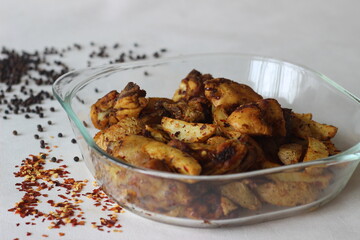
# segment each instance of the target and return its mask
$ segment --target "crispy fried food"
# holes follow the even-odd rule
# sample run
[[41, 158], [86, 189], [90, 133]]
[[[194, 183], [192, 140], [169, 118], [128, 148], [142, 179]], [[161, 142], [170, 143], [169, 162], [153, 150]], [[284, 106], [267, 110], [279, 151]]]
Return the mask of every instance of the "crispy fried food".
[[172, 103], [164, 103], [163, 106], [169, 113], [172, 118], [183, 120], [187, 122], [205, 122], [209, 121], [209, 117], [211, 114], [211, 107], [207, 99], [203, 97], [199, 97], [195, 98], [195, 97], [188, 101], [180, 100], [178, 102]]
[[128, 135], [137, 134], [141, 133], [144, 127], [144, 125], [139, 119], [132, 117], [127, 117], [129, 118], [125, 118], [121, 119], [115, 124], [109, 127], [98, 132], [94, 137], [95, 143], [101, 148], [106, 151], [107, 147], [108, 146], [110, 142], [114, 142], [121, 141], [124, 136]]
[[179, 87], [176, 91], [172, 99], [176, 102], [183, 100], [187, 101], [194, 97], [199, 97], [204, 96], [204, 81], [209, 80], [213, 78], [210, 74], [202, 74], [196, 70], [192, 70], [181, 82]]
[[250, 189], [246, 183], [246, 179], [245, 181], [235, 182], [230, 183], [221, 187], [221, 194], [229, 199], [233, 202], [239, 205], [244, 208], [246, 208], [252, 210], [256, 210], [261, 209], [262, 205], [260, 201], [257, 197]]
[[119, 94], [117, 91], [112, 91], [101, 98], [94, 104], [91, 107], [90, 115], [92, 122], [97, 129], [103, 129], [114, 124], [123, 118], [130, 117], [138, 117], [141, 110], [146, 106], [148, 101], [145, 97], [146, 93], [143, 89], [142, 91], [139, 86], [134, 83], [129, 82]]
[[219, 134], [221, 134], [229, 138], [233, 138], [235, 139], [239, 138], [242, 134], [241, 132], [237, 131], [227, 122], [228, 115], [225, 110], [221, 105], [217, 107], [214, 107], [213, 112], [213, 116], [214, 124], [216, 124], [217, 125]]
[[96, 103], [91, 106], [90, 114], [91, 120], [94, 126], [98, 129], [104, 129], [109, 126], [117, 122], [118, 121], [115, 116], [115, 114], [113, 110], [113, 107], [118, 96], [118, 92], [114, 90], [105, 95], [105, 96], [99, 99]]
[[278, 156], [281, 162], [286, 165], [293, 164], [300, 162], [301, 160], [303, 149], [302, 145], [294, 143], [290, 143], [282, 145], [281, 145], [278, 152]]
[[304, 114], [292, 113], [290, 118], [291, 130], [294, 135], [301, 138], [306, 139], [309, 137], [311, 137], [324, 141], [328, 140], [332, 138], [336, 135], [337, 131], [337, 128], [331, 125], [322, 124], [312, 120], [312, 114]]
[[262, 161], [261, 167], [264, 169], [278, 167], [282, 166], [281, 164], [275, 163], [268, 160], [267, 160], [263, 162]]
[[216, 107], [222, 105], [227, 111], [236, 107], [240, 105], [250, 103], [262, 99], [262, 96], [256, 93], [253, 89], [248, 86], [244, 84], [240, 84], [231, 80], [223, 78], [214, 78], [216, 79], [207, 80], [205, 83], [205, 95], [208, 100]]
[[222, 209], [223, 214], [226, 216], [230, 214], [231, 212], [239, 208], [238, 207], [238, 206], [228, 198], [223, 196], [222, 196], [220, 200], [220, 205]]
[[[192, 70], [181, 82], [172, 99], [151, 97], [145, 98], [146, 92], [134, 83], [129, 83], [121, 92], [111, 91], [92, 105], [90, 115], [94, 126], [101, 130], [93, 137], [96, 144], [112, 156], [124, 161], [130, 165], [162, 171], [192, 175], [215, 175], [239, 173], [311, 161], [336, 154], [340, 152], [331, 141], [337, 131], [336, 127], [313, 121], [311, 113], [299, 114], [281, 106], [275, 99], [263, 98], [250, 87], [224, 78], [213, 78], [211, 75]], [[146, 210], [170, 216], [209, 220], [230, 218], [261, 209], [267, 205], [291, 207], [310, 203], [320, 198], [335, 178], [334, 167], [329, 167], [324, 164], [282, 171], [264, 176], [260, 174], [241, 180], [232, 180], [231, 175], [227, 182], [190, 180], [158, 178], [150, 174], [145, 176], [116, 164], [101, 171], [106, 182], [119, 190], [114, 194], [119, 194], [124, 201]], [[99, 161], [99, 166], [113, 164]]]
[[143, 131], [143, 135], [147, 137], [150, 137], [160, 142], [168, 143], [167, 142], [171, 139], [167, 133], [162, 129], [161, 125], [145, 125], [145, 130]]
[[308, 172], [279, 172], [281, 173], [276, 173], [269, 175], [266, 177], [274, 181], [289, 182], [302, 182], [315, 184], [320, 189], [325, 189], [330, 183], [333, 178], [333, 174], [330, 172], [324, 172], [324, 174], [317, 176], [312, 175], [307, 173]]
[[164, 117], [161, 122], [161, 127], [162, 125], [163, 130], [167, 132], [171, 138], [179, 140], [186, 142], [204, 142], [213, 135], [215, 134], [216, 130], [216, 126], [212, 124], [198, 123], [191, 123], [180, 120]]
[[315, 138], [309, 137], [308, 140], [308, 147], [303, 160], [304, 162], [316, 160], [322, 158], [328, 157], [329, 155], [329, 153], [325, 144]]
[[270, 204], [278, 206], [291, 207], [307, 204], [312, 202], [316, 200], [319, 194], [319, 188], [315, 184], [303, 182], [285, 182], [279, 181], [277, 182], [270, 182], [258, 185], [255, 190], [262, 201], [266, 202]]
[[211, 145], [202, 143], [191, 143], [187, 145], [192, 151], [190, 154], [199, 161], [203, 169], [202, 174], [209, 175], [216, 175], [229, 173], [236, 172], [246, 171], [245, 167], [249, 167], [248, 164], [243, 164], [244, 159], [247, 154], [248, 150], [245, 144], [238, 140], [232, 139], [227, 139], [225, 140], [218, 143], [220, 144], [215, 144]]
[[[201, 172], [201, 167], [199, 163], [193, 158], [189, 155], [183, 152], [164, 143], [148, 138], [142, 136], [134, 135], [129, 135], [124, 137], [123, 137], [121, 141], [115, 142], [111, 142], [107, 147], [107, 151], [112, 155], [118, 158], [123, 159], [127, 162], [136, 166], [146, 167], [148, 161], [152, 159], [152, 160], [159, 161], [165, 164], [166, 167], [157, 170], [161, 170], [170, 169], [173, 171], [189, 175], [199, 175]], [[154, 165], [156, 167], [158, 163]]]
[[233, 111], [227, 119], [227, 121], [235, 130], [240, 132], [244, 134], [254, 135], [277, 136], [285, 136], [286, 134], [285, 121], [281, 107], [279, 103], [274, 99], [262, 99], [256, 102], [241, 105]]
[[171, 113], [170, 113], [165, 109], [164, 105], [167, 104], [173, 104], [174, 102], [173, 100], [166, 98], [158, 98], [151, 97], [147, 98], [148, 102], [144, 109], [140, 112], [139, 119], [146, 124], [160, 124], [162, 117], [167, 116], [171, 117]]

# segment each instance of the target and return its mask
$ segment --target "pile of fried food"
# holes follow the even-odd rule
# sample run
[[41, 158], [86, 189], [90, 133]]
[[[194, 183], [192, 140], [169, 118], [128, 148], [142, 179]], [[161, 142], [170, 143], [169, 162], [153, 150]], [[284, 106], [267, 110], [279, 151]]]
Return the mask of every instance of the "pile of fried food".
[[[138, 85], [131, 82], [120, 92], [113, 90], [98, 100], [91, 108], [90, 115], [93, 125], [100, 130], [94, 137], [96, 144], [107, 153], [132, 165], [155, 170], [192, 175], [215, 175], [239, 173], [315, 160], [333, 155], [339, 152], [331, 141], [337, 131], [336, 127], [314, 121], [310, 113], [301, 114], [282, 107], [276, 99], [264, 98], [248, 86], [225, 78], [214, 78], [209, 74], [203, 74], [193, 69], [181, 82], [172, 99], [166, 98], [146, 97], [146, 91], [141, 89]], [[259, 210], [265, 202], [272, 205], [289, 207], [305, 204], [316, 200], [321, 192], [328, 186], [333, 178], [331, 170], [324, 167], [307, 167], [298, 171], [274, 173], [260, 179], [248, 178], [223, 184], [204, 191], [199, 198], [193, 199], [191, 192], [201, 189], [194, 183], [176, 183], [176, 189], [181, 193], [171, 193], [172, 189], [158, 179], [152, 181], [150, 185], [158, 185], [162, 192], [168, 192], [167, 197], [171, 203], [153, 197], [157, 205], [140, 199], [149, 197], [133, 188], [133, 193], [144, 208], [151, 211], [166, 212], [170, 215], [197, 218], [217, 219], [232, 216], [240, 209]], [[211, 210], [216, 204], [219, 209]]]

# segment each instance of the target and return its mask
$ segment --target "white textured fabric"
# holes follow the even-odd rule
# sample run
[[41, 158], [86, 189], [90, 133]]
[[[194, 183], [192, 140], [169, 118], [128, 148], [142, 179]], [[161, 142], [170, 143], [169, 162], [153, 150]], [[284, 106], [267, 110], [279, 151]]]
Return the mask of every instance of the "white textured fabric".
[[[355, 95], [360, 96], [360, 19], [359, 14], [360, 2], [355, 0], [341, 1], [311, 0], [300, 1], [222, 0], [173, 1], [159, 0], [154, 1], [128, 0], [54, 0], [50, 1], [44, 0], [3, 0], [0, 4], [0, 46], [28, 50], [42, 49], [46, 46], [64, 47], [75, 42], [82, 44], [92, 41], [108, 44], [119, 42], [127, 47], [137, 41], [145, 52], [166, 47], [169, 51], [166, 56], [211, 52], [238, 52], [269, 56], [286, 60], [304, 65], [323, 73], [348, 89]], [[51, 117], [47, 116], [43, 119], [24, 120], [24, 116], [11, 116], [9, 120], [0, 120], [0, 239], [46, 239], [42, 234], [50, 235], [48, 239], [69, 239], [73, 240], [94, 239], [173, 239], [205, 239], [209, 240], [230, 239], [254, 240], [259, 239], [293, 240], [346, 239], [360, 239], [360, 169], [356, 170], [343, 192], [335, 199], [316, 211], [285, 219], [247, 226], [216, 229], [195, 229], [172, 226], [143, 219], [128, 212], [119, 215], [123, 233], [112, 233], [100, 232], [88, 225], [83, 227], [68, 227], [57, 230], [47, 230], [48, 224], [26, 225], [27, 220], [7, 211], [23, 194], [15, 190], [14, 184], [20, 180], [14, 177], [15, 166], [31, 153], [35, 154], [41, 151], [38, 142], [33, 139], [37, 123], [46, 126], [48, 120], [52, 120], [56, 126], [43, 133], [43, 138], [50, 138], [60, 132], [67, 136], [66, 140], [54, 138], [52, 142], [60, 146], [51, 153], [68, 160], [69, 170], [75, 179], [92, 179], [83, 162], [76, 163], [71, 161], [72, 157], [80, 154], [76, 145], [70, 143], [72, 132], [65, 113], [60, 106], [52, 102], [57, 110]], [[87, 64], [76, 55], [68, 57], [68, 61], [73, 68], [83, 67]], [[101, 212], [89, 203], [85, 209], [89, 222], [92, 217], [97, 217]], [[16, 137], [11, 133], [15, 128], [21, 135]], [[58, 237], [57, 232], [64, 232], [66, 236]], [[31, 232], [32, 236], [26, 236], [26, 232]]]

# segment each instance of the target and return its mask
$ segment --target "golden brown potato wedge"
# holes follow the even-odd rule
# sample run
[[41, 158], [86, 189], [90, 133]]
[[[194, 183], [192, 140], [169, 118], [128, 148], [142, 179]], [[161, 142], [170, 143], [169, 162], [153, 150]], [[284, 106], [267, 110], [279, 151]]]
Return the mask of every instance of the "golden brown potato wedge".
[[169, 135], [162, 129], [161, 125], [145, 125], [145, 130], [143, 135], [147, 137], [150, 137], [160, 142], [162, 142], [167, 143], [170, 139]]
[[328, 140], [332, 138], [336, 135], [337, 131], [337, 128], [331, 125], [322, 124], [315, 121], [310, 118], [312, 118], [312, 114], [305, 114], [291, 113], [290, 123], [291, 127], [291, 130], [294, 135], [301, 138], [306, 139], [309, 137], [312, 137], [323, 141]]
[[262, 205], [260, 201], [247, 185], [245, 180], [240, 182], [233, 182], [228, 184], [221, 187], [221, 194], [229, 199], [235, 203], [240, 205], [241, 207], [246, 208], [252, 210], [256, 210], [261, 209]]
[[[315, 160], [328, 157], [329, 153], [325, 144], [319, 140], [315, 138], [309, 137], [308, 140], [308, 147], [305, 154], [303, 161], [304, 162], [312, 161]], [[322, 174], [324, 169], [327, 166], [321, 165], [317, 166], [314, 166], [308, 167], [304, 170], [307, 172], [314, 175], [318, 175]]]
[[272, 131], [271, 135], [274, 136], [286, 136], [286, 132], [285, 121], [284, 117], [283, 110], [277, 100], [269, 98], [265, 99], [263, 99], [256, 102], [260, 108], [261, 109], [265, 112], [265, 118], [266, 122], [270, 125]]
[[308, 147], [305, 154], [303, 161], [304, 162], [311, 161], [319, 159], [328, 157], [329, 155], [329, 153], [325, 144], [319, 140], [315, 138], [309, 137], [308, 140]]
[[233, 211], [239, 208], [238, 207], [238, 206], [231, 201], [231, 200], [227, 198], [222, 196], [220, 200], [220, 204], [222, 209], [223, 214], [226, 216], [228, 215]]
[[325, 189], [330, 183], [334, 176], [332, 173], [328, 172], [324, 172], [323, 174], [315, 176], [306, 172], [281, 172], [279, 173], [275, 173], [267, 176], [267, 179], [268, 178], [274, 181], [291, 182], [299, 182], [312, 183], [319, 187], [319, 189]]
[[303, 149], [302, 145], [301, 144], [293, 143], [288, 143], [290, 144], [285, 144], [280, 146], [278, 153], [278, 156], [281, 162], [286, 165], [293, 164], [300, 162], [302, 157]]
[[136, 83], [129, 82], [119, 94], [116, 90], [110, 92], [103, 97], [99, 99], [96, 103], [91, 106], [90, 115], [92, 122], [97, 129], [103, 129], [112, 125], [119, 121], [120, 119], [128, 117], [138, 117], [142, 109], [147, 105], [148, 101], [145, 97], [146, 92], [140, 88]]
[[256, 104], [246, 104], [239, 107], [233, 112], [230, 115], [227, 119], [227, 122], [237, 131], [243, 134], [256, 135], [264, 135], [271, 136], [272, 132], [271, 127], [265, 120], [264, 113]]
[[216, 127], [214, 124], [196, 123], [191, 123], [176, 119], [169, 118], [164, 116], [161, 123], [163, 130], [167, 132], [171, 138], [186, 142], [204, 142], [213, 135], [214, 135], [216, 131]]
[[[164, 143], [157, 141], [153, 139], [141, 136], [135, 135], [130, 135], [122, 138], [122, 140], [118, 142], [112, 142], [110, 146], [107, 147], [108, 151], [114, 156], [123, 159], [131, 164], [144, 167], [151, 160], [156, 160], [165, 163], [170, 169], [183, 174], [192, 175], [199, 175], [201, 172], [201, 167], [199, 163], [194, 158], [178, 149], [171, 147]], [[164, 170], [162, 166], [162, 168], [158, 170]]]
[[310, 203], [314, 201], [318, 198], [319, 193], [319, 189], [314, 184], [302, 182], [282, 182], [270, 182], [258, 185], [255, 189], [257, 193], [261, 200], [270, 204], [278, 206], [290, 207], [302, 205]]
[[244, 84], [242, 84], [223, 78], [216, 78], [209, 80], [205, 81], [205, 95], [208, 100], [216, 107], [222, 105], [227, 111], [236, 107], [240, 105], [256, 101], [262, 99], [262, 96], [257, 93], [250, 87]]
[[219, 133], [227, 137], [236, 139], [240, 137], [242, 134], [241, 132], [237, 131], [228, 123], [227, 122], [228, 114], [227, 114], [225, 109], [221, 106], [219, 106], [213, 108], [213, 120], [216, 125], [217, 125]]
[[110, 142], [119, 141], [124, 137], [128, 135], [136, 134], [140, 134], [142, 131], [144, 127], [144, 125], [139, 119], [131, 117], [127, 117], [129, 118], [124, 118], [119, 120], [116, 124], [114, 124], [109, 127], [98, 132], [94, 137], [95, 142], [98, 146], [104, 150], [106, 150]]
[[227, 121], [235, 130], [240, 132], [244, 134], [254, 135], [277, 136], [286, 136], [285, 120], [280, 104], [276, 100], [272, 99], [263, 99], [249, 104], [241, 105], [233, 111], [227, 119]]
[[190, 154], [199, 161], [203, 168], [202, 174], [209, 175], [216, 175], [236, 172], [240, 172], [248, 170], [252, 165], [256, 164], [256, 160], [249, 163], [245, 161], [245, 158], [248, 154], [248, 148], [246, 144], [234, 139], [227, 139], [224, 141], [222, 141], [217, 144], [191, 143], [188, 144], [188, 147], [192, 150]]
[[181, 82], [179, 87], [176, 91], [172, 99], [176, 102], [183, 100], [187, 101], [191, 99], [193, 97], [197, 97], [204, 96], [204, 81], [211, 79], [213, 77], [209, 74], [202, 74], [196, 70], [192, 70]]

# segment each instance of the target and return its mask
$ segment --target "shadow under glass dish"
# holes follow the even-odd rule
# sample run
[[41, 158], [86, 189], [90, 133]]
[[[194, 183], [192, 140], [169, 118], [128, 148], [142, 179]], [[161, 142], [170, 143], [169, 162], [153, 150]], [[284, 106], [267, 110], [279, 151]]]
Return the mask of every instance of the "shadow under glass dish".
[[[323, 75], [307, 68], [271, 58], [237, 54], [204, 54], [159, 60], [97, 67], [74, 71], [59, 78], [53, 85], [54, 94], [67, 113], [87, 166], [106, 193], [122, 206], [130, 211], [147, 218], [166, 223], [191, 227], [211, 227], [250, 224], [286, 217], [313, 210], [334, 198], [344, 188], [360, 160], [360, 125], [356, 123], [360, 116], [359, 99]], [[290, 108], [299, 113], [313, 113], [315, 121], [335, 125], [339, 130], [333, 141], [338, 148], [345, 151], [335, 156], [310, 162], [235, 174], [208, 176], [191, 176], [162, 172], [134, 167], [119, 159], [114, 158], [103, 151], [95, 144], [92, 138], [98, 130], [92, 126], [89, 114], [91, 105], [111, 90], [121, 90], [129, 81], [134, 82], [147, 91], [147, 97], [164, 97], [171, 98], [179, 83], [192, 69], [211, 74], [215, 77], [223, 77], [248, 85], [265, 98], [276, 98], [282, 107]], [[278, 206], [262, 202], [261, 207], [251, 210], [237, 205], [235, 211], [221, 196], [221, 192], [229, 186], [241, 186], [245, 182], [256, 182], [267, 181], [283, 174], [295, 174], [303, 171], [308, 167], [325, 169], [332, 174], [328, 179], [316, 181], [321, 187], [315, 188], [311, 198], [296, 206]], [[285, 183], [285, 187], [290, 187], [298, 181]], [[308, 193], [307, 184], [302, 191]], [[289, 194], [304, 194], [300, 191]], [[145, 70], [150, 76], [144, 76]]]

